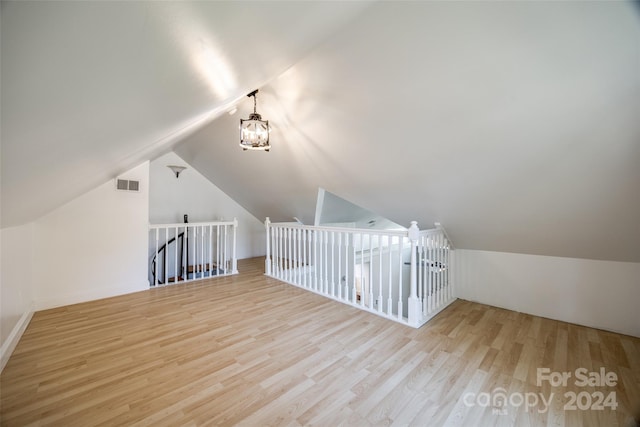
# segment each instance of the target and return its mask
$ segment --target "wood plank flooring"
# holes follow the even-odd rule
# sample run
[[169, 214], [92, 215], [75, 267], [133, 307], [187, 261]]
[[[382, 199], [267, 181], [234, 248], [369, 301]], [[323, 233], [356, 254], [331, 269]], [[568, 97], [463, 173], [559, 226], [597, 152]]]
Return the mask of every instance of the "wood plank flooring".
[[[47, 425], [76, 426], [115, 425], [165, 426], [184, 425], [296, 425], [531, 426], [632, 426], [633, 416], [640, 417], [640, 339], [459, 300], [418, 331], [263, 276], [262, 258], [239, 262], [240, 275], [178, 285], [36, 313], [1, 376], [0, 422], [4, 426]], [[618, 376], [614, 386], [576, 386], [576, 368], [596, 373], [602, 367]], [[537, 384], [538, 367], [572, 374], [566, 385]], [[600, 398], [613, 394], [618, 408], [591, 409]], [[572, 392], [576, 394], [576, 410], [571, 409]]]

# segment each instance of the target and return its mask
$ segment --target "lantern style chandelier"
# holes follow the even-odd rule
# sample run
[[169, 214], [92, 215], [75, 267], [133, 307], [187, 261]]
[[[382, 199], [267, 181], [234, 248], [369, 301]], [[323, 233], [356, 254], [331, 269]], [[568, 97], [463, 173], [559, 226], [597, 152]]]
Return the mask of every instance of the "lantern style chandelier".
[[254, 109], [252, 114], [250, 114], [248, 119], [240, 119], [240, 146], [245, 150], [259, 150], [270, 151], [269, 137], [270, 129], [268, 120], [262, 120], [262, 116], [256, 112], [256, 97], [258, 90], [256, 90], [248, 94], [247, 97], [253, 97], [254, 101]]

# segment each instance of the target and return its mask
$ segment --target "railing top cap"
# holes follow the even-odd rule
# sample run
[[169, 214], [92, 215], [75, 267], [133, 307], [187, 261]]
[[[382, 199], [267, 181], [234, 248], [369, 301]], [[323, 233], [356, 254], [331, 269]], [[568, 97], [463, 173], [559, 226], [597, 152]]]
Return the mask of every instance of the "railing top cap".
[[[302, 229], [320, 231], [327, 231], [343, 233], [355, 233], [360, 234], [383, 235], [408, 237], [409, 233], [409, 229], [401, 230], [364, 229], [362, 228], [336, 227], [324, 226], [314, 226], [301, 224], [290, 222], [270, 223], [269, 221], [268, 226], [271, 228], [279, 228]], [[434, 235], [441, 235], [451, 244], [450, 240], [442, 227], [423, 230], [419, 230], [419, 235], [425, 236]]]
[[228, 221], [222, 221], [200, 222], [181, 223], [163, 224], [149, 224], [149, 229], [166, 228], [176, 228], [176, 227], [180, 228], [189, 227], [217, 225], [234, 225], [234, 220]]
[[301, 229], [305, 229], [323, 231], [329, 231], [353, 233], [379, 234], [384, 235], [392, 235], [407, 236], [407, 230], [387, 230], [381, 229], [359, 228], [342, 227], [320, 226], [315, 226], [293, 223], [287, 222], [285, 223], [270, 223], [269, 227], [277, 227]]

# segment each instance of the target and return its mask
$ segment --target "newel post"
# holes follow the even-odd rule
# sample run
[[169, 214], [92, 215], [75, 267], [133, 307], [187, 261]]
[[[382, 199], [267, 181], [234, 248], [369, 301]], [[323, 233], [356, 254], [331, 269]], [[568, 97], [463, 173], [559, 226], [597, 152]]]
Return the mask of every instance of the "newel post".
[[418, 326], [421, 320], [421, 305], [417, 295], [417, 245], [419, 237], [419, 229], [416, 221], [412, 221], [408, 231], [408, 237], [411, 242], [410, 273], [410, 294], [408, 302], [408, 320], [410, 325], [414, 326]]
[[233, 243], [232, 252], [233, 250], [232, 257], [232, 274], [236, 274], [238, 273], [237, 266], [237, 232], [238, 222], [237, 218], [233, 218]]
[[270, 276], [271, 274], [271, 267], [270, 244], [270, 218], [266, 217], [265, 223], [266, 233], [266, 249], [265, 270], [265, 274]]

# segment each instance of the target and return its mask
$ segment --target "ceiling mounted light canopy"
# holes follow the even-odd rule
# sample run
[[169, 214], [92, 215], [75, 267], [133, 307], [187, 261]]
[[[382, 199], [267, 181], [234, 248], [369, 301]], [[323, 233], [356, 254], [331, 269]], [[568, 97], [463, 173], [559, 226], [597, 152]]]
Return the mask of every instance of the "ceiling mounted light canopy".
[[245, 150], [259, 150], [270, 151], [269, 137], [270, 129], [268, 120], [262, 120], [261, 115], [256, 112], [256, 95], [259, 90], [255, 90], [247, 95], [247, 97], [254, 97], [254, 109], [252, 114], [250, 114], [248, 119], [240, 119], [240, 146]]
[[168, 169], [169, 168], [175, 173], [176, 177], [177, 178], [178, 178], [181, 172], [187, 168], [185, 166], [171, 165], [167, 165]]

